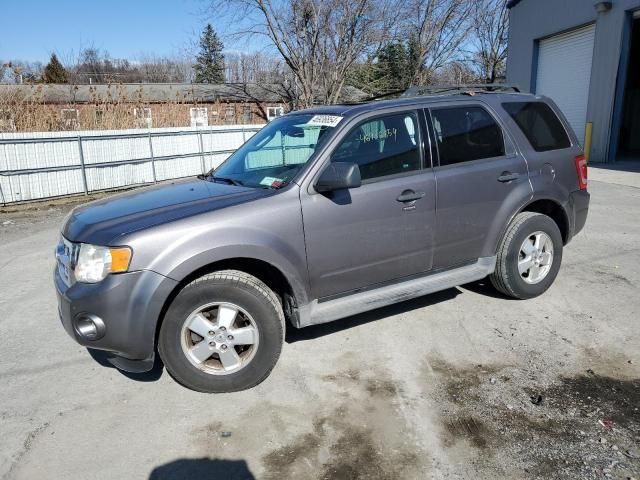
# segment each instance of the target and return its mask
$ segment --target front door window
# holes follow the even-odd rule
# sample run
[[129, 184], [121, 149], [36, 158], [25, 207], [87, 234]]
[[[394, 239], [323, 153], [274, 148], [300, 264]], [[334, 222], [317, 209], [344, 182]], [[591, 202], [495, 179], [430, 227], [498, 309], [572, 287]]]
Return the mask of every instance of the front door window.
[[417, 118], [414, 112], [390, 115], [366, 121], [352, 130], [336, 149], [331, 158], [332, 162], [351, 162], [358, 163], [363, 181], [415, 171], [420, 168], [420, 155], [418, 143], [416, 139], [417, 125]]

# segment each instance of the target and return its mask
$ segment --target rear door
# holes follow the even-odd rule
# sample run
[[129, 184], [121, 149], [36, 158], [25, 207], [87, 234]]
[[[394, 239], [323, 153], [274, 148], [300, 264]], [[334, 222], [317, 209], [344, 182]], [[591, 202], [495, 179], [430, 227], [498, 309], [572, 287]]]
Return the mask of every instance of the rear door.
[[[362, 177], [362, 187], [322, 194], [313, 191], [313, 181], [300, 191], [311, 288], [314, 298], [321, 299], [383, 283], [427, 271], [431, 268], [433, 233], [435, 229], [435, 185], [430, 156], [424, 156], [418, 110], [403, 110], [381, 115], [369, 116], [346, 130], [324, 162], [353, 162], [359, 165]], [[315, 179], [323, 169], [318, 169]]]
[[580, 188], [577, 179], [575, 163], [576, 157], [582, 154], [582, 148], [579, 144], [577, 139], [565, 121], [564, 125], [559, 113], [548, 100], [517, 99], [502, 103], [502, 107], [515, 125], [510, 129], [519, 145], [529, 145], [529, 149], [523, 150], [529, 167], [531, 181], [536, 195], [545, 194], [554, 196], [559, 202], [564, 202], [569, 193]]
[[428, 114], [438, 160], [438, 164], [434, 169], [437, 187], [437, 206], [436, 235], [434, 245], [434, 269], [454, 267], [495, 253], [495, 230], [504, 228], [516, 203], [531, 195], [526, 162], [516, 151], [510, 138], [495, 114], [482, 102], [456, 103], [431, 108]]

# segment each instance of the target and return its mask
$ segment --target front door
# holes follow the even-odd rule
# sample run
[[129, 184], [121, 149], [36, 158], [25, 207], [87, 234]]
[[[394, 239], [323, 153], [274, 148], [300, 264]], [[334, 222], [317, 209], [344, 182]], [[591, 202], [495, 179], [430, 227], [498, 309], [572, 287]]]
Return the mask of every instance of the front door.
[[323, 194], [301, 190], [301, 198], [311, 289], [314, 297], [320, 299], [372, 286], [430, 270], [432, 261], [432, 245], [435, 222], [435, 182], [428, 155], [425, 161], [417, 111], [393, 113], [364, 120], [348, 131], [330, 156], [329, 161], [358, 163], [363, 181], [362, 187]]
[[488, 245], [488, 234], [497, 222], [504, 222], [506, 214], [503, 208], [514, 207], [508, 201], [509, 196], [524, 198], [531, 193], [527, 166], [523, 157], [517, 154], [509, 138], [505, 136], [502, 127], [483, 105], [477, 104], [462, 105], [458, 104], [431, 109], [432, 129], [438, 153], [439, 163], [435, 170], [437, 189], [437, 224], [434, 251], [434, 268], [449, 268], [495, 254], [495, 245]]

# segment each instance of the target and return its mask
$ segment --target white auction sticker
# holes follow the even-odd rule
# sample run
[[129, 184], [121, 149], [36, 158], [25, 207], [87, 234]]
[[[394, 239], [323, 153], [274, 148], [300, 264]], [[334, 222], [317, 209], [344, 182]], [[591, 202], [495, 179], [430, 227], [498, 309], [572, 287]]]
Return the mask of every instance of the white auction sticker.
[[342, 116], [332, 115], [314, 115], [309, 121], [306, 125], [312, 125], [333, 127], [337, 126], [343, 118]]
[[275, 184], [283, 183], [282, 182], [282, 180], [278, 178], [274, 177], [264, 177], [260, 183], [260, 185], [271, 186]]

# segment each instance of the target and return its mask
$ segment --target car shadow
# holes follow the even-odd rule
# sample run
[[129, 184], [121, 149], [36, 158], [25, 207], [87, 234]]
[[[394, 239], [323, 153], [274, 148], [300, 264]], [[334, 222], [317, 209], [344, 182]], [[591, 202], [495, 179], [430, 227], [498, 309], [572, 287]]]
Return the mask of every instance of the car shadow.
[[[343, 331], [388, 317], [405, 313], [433, 305], [453, 299], [464, 292], [458, 288], [451, 288], [445, 290], [395, 304], [323, 324], [309, 326], [301, 329], [291, 328], [286, 329], [285, 342], [290, 343], [311, 340]], [[165, 369], [159, 355], [155, 356], [154, 366], [150, 371], [141, 373], [126, 372], [118, 369], [109, 361], [111, 353], [104, 351], [86, 348], [92, 358], [103, 367], [113, 368], [126, 377], [139, 382], [153, 382], [160, 379]], [[492, 287], [488, 279], [486, 279], [461, 286], [461, 288], [486, 296], [508, 300], [512, 299], [500, 293]]]
[[157, 467], [153, 469], [148, 480], [183, 480], [187, 479], [200, 480], [255, 480], [254, 476], [249, 469], [245, 460], [212, 459], [204, 457], [205, 458], [187, 459], [179, 459]]
[[516, 299], [503, 294], [494, 288], [490, 281], [488, 277], [487, 278], [459, 286], [462, 288], [481, 295], [503, 300], [516, 300]]
[[435, 304], [453, 299], [463, 291], [456, 288], [451, 288], [446, 290], [391, 305], [327, 323], [310, 326], [300, 329], [292, 328], [288, 328], [286, 332], [285, 339], [286, 343], [293, 343], [301, 341], [310, 340], [343, 331], [387, 317], [396, 315], [427, 307]]
[[115, 367], [108, 359], [113, 355], [108, 352], [95, 349], [87, 348], [89, 355], [101, 366], [114, 369], [124, 376], [130, 379], [141, 382], [153, 382], [160, 379], [164, 370], [164, 366], [159, 355], [155, 355], [153, 368], [146, 372], [138, 373], [126, 372]]

